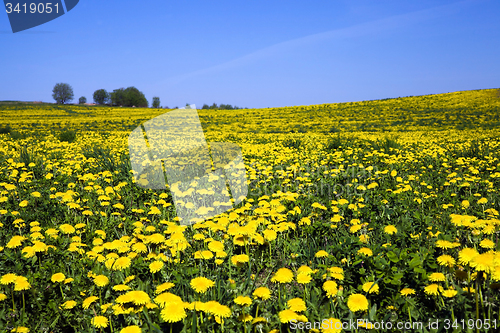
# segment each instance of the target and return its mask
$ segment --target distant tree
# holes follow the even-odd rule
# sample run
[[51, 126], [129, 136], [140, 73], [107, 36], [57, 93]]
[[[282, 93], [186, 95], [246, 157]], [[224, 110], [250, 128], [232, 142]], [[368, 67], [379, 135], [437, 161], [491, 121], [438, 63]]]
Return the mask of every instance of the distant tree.
[[124, 106], [128, 106], [129, 107], [133, 106], [140, 107], [148, 107], [148, 102], [143, 93], [138, 90], [137, 88], [133, 87], [129, 87], [124, 90]]
[[160, 106], [160, 98], [158, 97], [153, 97], [152, 107], [155, 108], [159, 108]]
[[112, 105], [117, 106], [122, 106], [126, 104], [125, 101], [125, 89], [123, 88], [112, 90], [114, 91], [110, 93], [110, 97]]
[[63, 104], [72, 100], [73, 100], [74, 96], [72, 87], [69, 84], [65, 83], [59, 83], [54, 86], [53, 91], [52, 97], [56, 100], [57, 104]]
[[218, 105], [215, 103], [214, 103], [210, 106], [204, 103], [202, 109], [209, 109], [228, 110], [232, 110], [243, 109], [236, 106], [232, 106], [231, 104], [226, 104], [220, 103], [222, 104]]
[[79, 104], [85, 104], [87, 101], [86, 97], [83, 96], [79, 98]]
[[139, 107], [148, 107], [148, 102], [143, 93], [138, 90], [137, 88], [133, 87], [129, 87], [125, 89], [123, 88], [115, 89], [111, 94], [110, 92], [110, 97], [112, 105], [119, 106], [125, 106], [130, 107], [134, 106]]
[[234, 109], [232, 105], [228, 104], [220, 104], [219, 107], [219, 109], [226, 110], [232, 110]]
[[94, 102], [100, 105], [105, 104], [109, 101], [109, 96], [108, 92], [104, 89], [99, 89], [94, 92], [93, 97]]

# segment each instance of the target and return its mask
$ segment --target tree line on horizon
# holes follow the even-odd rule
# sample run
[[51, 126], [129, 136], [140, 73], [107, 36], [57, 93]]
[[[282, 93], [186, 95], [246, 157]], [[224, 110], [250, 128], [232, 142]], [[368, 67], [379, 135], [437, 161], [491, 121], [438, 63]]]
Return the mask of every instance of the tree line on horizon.
[[218, 105], [215, 103], [214, 103], [210, 106], [206, 104], [205, 103], [202, 107], [202, 109], [212, 109], [225, 110], [229, 110], [246, 109], [235, 106], [234, 107], [230, 104], [222, 104]]
[[[111, 92], [107, 92], [105, 89], [98, 89], [93, 94], [93, 99], [96, 104], [101, 105], [133, 107], [148, 107], [149, 103], [144, 94], [135, 87], [133, 87], [115, 89]], [[74, 98], [73, 88], [68, 83], [59, 83], [54, 86], [52, 96], [57, 104], [64, 104], [73, 100]], [[235, 110], [238, 109], [245, 109], [229, 104], [221, 104], [213, 103], [211, 106], [204, 104], [201, 109]], [[152, 104], [152, 108], [160, 108], [160, 97], [153, 97]], [[83, 96], [78, 99], [78, 104], [87, 104], [87, 98]], [[168, 105], [162, 108], [168, 109]], [[178, 107], [174, 107], [174, 109], [178, 109]]]

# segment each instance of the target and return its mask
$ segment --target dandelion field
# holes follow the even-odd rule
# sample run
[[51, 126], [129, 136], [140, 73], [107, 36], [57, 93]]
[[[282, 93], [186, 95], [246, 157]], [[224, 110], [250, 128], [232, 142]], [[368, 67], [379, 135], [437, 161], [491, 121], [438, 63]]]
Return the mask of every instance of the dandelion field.
[[[361, 102], [263, 109], [221, 110], [198, 110], [208, 142], [234, 142], [242, 148], [249, 187], [247, 199], [221, 216], [189, 226], [179, 225], [170, 192], [144, 189], [135, 185], [129, 167], [127, 136], [136, 126], [168, 110], [154, 109], [14, 104], [0, 104], [0, 332], [343, 332], [392, 331], [366, 327], [335, 329], [335, 322], [362, 319], [372, 322], [424, 322], [447, 319], [458, 324], [450, 328], [407, 330], [417, 332], [476, 331], [477, 325], [469, 326], [469, 321], [489, 323], [491, 333], [500, 330], [500, 257], [499, 236], [500, 166], [500, 91], [492, 89]], [[326, 321], [332, 325], [294, 330], [290, 324]]]

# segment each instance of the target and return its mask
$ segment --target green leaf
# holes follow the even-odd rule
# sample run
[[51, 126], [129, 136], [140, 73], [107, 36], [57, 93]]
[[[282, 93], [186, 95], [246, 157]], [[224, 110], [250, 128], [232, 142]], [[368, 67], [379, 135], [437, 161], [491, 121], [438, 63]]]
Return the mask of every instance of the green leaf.
[[394, 285], [399, 285], [401, 284], [401, 280], [404, 276], [404, 273], [396, 273], [393, 275], [393, 279], [389, 282]]
[[396, 254], [393, 252], [391, 251], [387, 253], [387, 258], [388, 256], [389, 260], [395, 263], [399, 262], [400, 260]]
[[412, 260], [408, 263], [410, 268], [414, 268], [418, 266], [422, 266], [423, 262], [422, 261], [418, 256], [414, 256]]
[[426, 274], [426, 270], [420, 267], [415, 267], [414, 270], [417, 274], [418, 273]]
[[376, 319], [377, 304], [374, 304], [369, 311], [369, 319], [371, 322], [376, 321], [377, 317]]
[[351, 265], [355, 266], [361, 263], [363, 260], [362, 261], [361, 259], [356, 261]]

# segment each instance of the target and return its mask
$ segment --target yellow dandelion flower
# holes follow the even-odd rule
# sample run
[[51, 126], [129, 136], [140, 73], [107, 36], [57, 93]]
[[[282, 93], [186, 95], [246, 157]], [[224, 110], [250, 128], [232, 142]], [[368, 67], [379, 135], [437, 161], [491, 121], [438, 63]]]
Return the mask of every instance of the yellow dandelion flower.
[[271, 282], [276, 283], [288, 283], [292, 281], [293, 281], [293, 272], [287, 268], [280, 268], [274, 275], [271, 279]]
[[51, 280], [51, 281], [55, 283], [64, 281], [66, 278], [64, 274], [62, 273], [56, 273], [52, 275]]
[[107, 238], [106, 237], [106, 233], [102, 230], [95, 230], [97, 231], [93, 232], [103, 239]]
[[27, 278], [22, 276], [18, 276], [15, 281], [14, 284], [15, 284], [14, 289], [16, 291], [18, 291], [27, 290], [31, 288], [31, 284], [28, 282]]
[[209, 242], [208, 245], [209, 250], [215, 253], [219, 252], [224, 250], [224, 245], [222, 242], [213, 240]]
[[253, 317], [252, 316], [248, 314], [243, 314], [243, 313], [239, 315], [238, 318], [239, 321], [246, 322], [252, 321]]
[[123, 283], [126, 284], [130, 282], [135, 279], [135, 275], [131, 275], [131, 276], [126, 277]]
[[64, 224], [59, 227], [59, 228], [63, 233], [68, 234], [73, 234], [76, 230], [72, 225], [66, 224]]
[[367, 292], [368, 293], [373, 293], [377, 294], [379, 291], [379, 285], [373, 282], [365, 282], [362, 287], [363, 291]]
[[484, 226], [482, 232], [485, 234], [489, 235], [493, 234], [496, 230], [496, 226], [492, 224], [488, 224]]
[[355, 233], [361, 229], [362, 229], [362, 225], [354, 225], [350, 227], [349, 232], [351, 233]]
[[489, 239], [483, 239], [480, 243], [479, 245], [483, 248], [490, 249], [494, 249], [496, 246], [495, 242], [494, 242]]
[[287, 323], [293, 320], [297, 320], [298, 316], [298, 314], [291, 310], [287, 309], [286, 310], [280, 311], [278, 315], [281, 323]]
[[245, 254], [239, 254], [241, 255], [236, 255], [231, 257], [231, 262], [234, 266], [235, 265], [241, 264], [249, 262], [249, 256]]
[[107, 285], [109, 282], [109, 278], [104, 275], [98, 275], [93, 279], [95, 284], [99, 287], [103, 287]]
[[313, 271], [309, 266], [303, 265], [297, 270], [298, 275], [299, 274], [303, 273], [305, 274], [309, 274], [313, 273]]
[[205, 259], [207, 260], [213, 258], [214, 256], [212, 252], [208, 250], [204, 250], [202, 251], [196, 251], [194, 254], [194, 258], [197, 259]]
[[441, 282], [446, 280], [445, 275], [443, 273], [435, 272], [437, 273], [433, 273], [428, 277], [429, 281], [436, 282]]
[[452, 289], [446, 289], [448, 290], [444, 290], [442, 293], [443, 296], [448, 298], [452, 298], [456, 296], [458, 292], [456, 290]]
[[384, 232], [389, 235], [392, 235], [397, 233], [397, 228], [393, 225], [389, 225], [384, 228]]
[[156, 287], [155, 293], [158, 294], [164, 293], [163, 292], [168, 290], [175, 286], [175, 284], [170, 282], [166, 282]]
[[102, 316], [97, 316], [93, 318], [91, 322], [94, 327], [99, 328], [106, 328], [108, 325], [108, 320], [106, 317]]
[[369, 257], [373, 255], [373, 254], [372, 250], [366, 247], [364, 247], [360, 249], [356, 252], [359, 254], [361, 254]]
[[312, 277], [311, 276], [309, 273], [298, 273], [296, 279], [299, 284], [307, 284], [311, 282], [312, 281]]
[[488, 201], [488, 199], [483, 197], [484, 198], [479, 199], [477, 202], [477, 204], [482, 204], [482, 205], [487, 203]]
[[475, 257], [480, 254], [475, 249], [471, 248], [463, 248], [459, 253], [459, 264], [463, 265], [470, 264], [470, 263], [474, 257]]
[[277, 237], [277, 232], [273, 230], [269, 229], [267, 229], [263, 231], [263, 235], [266, 241], [270, 242], [276, 239]]
[[147, 304], [147, 303], [151, 302], [151, 300], [149, 296], [146, 292], [138, 290], [134, 291], [128, 291], [125, 295], [127, 298], [128, 296], [132, 303], [138, 306]]
[[132, 245], [132, 250], [138, 253], [146, 253], [148, 250], [147, 246], [143, 243], [141, 242], [139, 242]]
[[295, 312], [301, 312], [306, 311], [307, 308], [305, 302], [300, 298], [292, 298], [294, 299], [290, 299], [287, 303], [287, 307], [291, 310]]
[[443, 291], [443, 287], [437, 284], [432, 284], [430, 285], [429, 285], [424, 288], [424, 292], [429, 295], [437, 295], [441, 292]]
[[491, 252], [487, 252], [489, 253], [483, 253], [473, 257], [469, 264], [472, 267], [477, 271], [484, 271], [488, 274], [494, 267], [495, 254]]
[[261, 298], [262, 300], [266, 300], [270, 298], [271, 296], [271, 291], [266, 287], [259, 287], [254, 291], [252, 295], [256, 298]]
[[182, 299], [178, 296], [169, 292], [165, 292], [155, 297], [154, 302], [158, 304], [162, 307], [164, 307], [166, 303], [167, 304], [183, 304], [183, 303]]
[[335, 296], [338, 292], [338, 286], [336, 282], [334, 281], [329, 280], [324, 282], [322, 287], [325, 292], [327, 293], [327, 297], [330, 297], [328, 298]]
[[170, 323], [178, 322], [184, 319], [187, 315], [184, 308], [177, 303], [167, 303], [161, 311], [160, 315], [165, 322]]
[[437, 260], [438, 264], [442, 266], [452, 267], [454, 266], [456, 262], [454, 258], [452, 256], [448, 255], [442, 255], [437, 258]]
[[215, 316], [223, 318], [227, 318], [231, 316], [232, 313], [230, 308], [215, 301], [211, 301], [206, 303], [207, 305], [207, 311], [211, 314]]
[[12, 273], [8, 273], [8, 274], [3, 275], [1, 279], [0, 280], [0, 284], [5, 285], [15, 282], [18, 276], [17, 275]]
[[204, 277], [199, 277], [192, 279], [190, 283], [191, 286], [195, 292], [200, 293], [205, 293], [207, 290], [215, 285], [215, 284], [216, 283], [211, 280]]
[[6, 247], [9, 248], [15, 248], [21, 246], [23, 241], [27, 239], [26, 237], [22, 236], [13, 236], [9, 242], [7, 243]]
[[360, 294], [354, 294], [350, 295], [347, 301], [347, 305], [349, 309], [353, 312], [360, 311], [364, 311], [368, 309], [368, 301], [364, 295]]
[[73, 300], [71, 300], [64, 302], [61, 306], [60, 305], [61, 309], [69, 309], [67, 310], [74, 308], [77, 304], [77, 302]]
[[133, 326], [128, 326], [122, 329], [121, 329], [119, 333], [142, 333], [142, 329], [139, 326], [135, 325], [131, 325]]
[[164, 263], [161, 261], [155, 260], [157, 261], [152, 262], [149, 266], [149, 268], [151, 273], [155, 273], [159, 271], [164, 267]]
[[342, 321], [338, 319], [334, 318], [327, 318], [329, 319], [324, 319], [321, 323], [321, 332], [326, 333], [340, 333], [342, 330]]
[[99, 299], [99, 298], [95, 296], [92, 296], [88, 297], [83, 301], [82, 306], [84, 309], [88, 309], [91, 304]]
[[235, 303], [242, 306], [250, 306], [252, 303], [252, 299], [250, 297], [246, 296], [239, 296], [234, 299], [234, 301]]
[[400, 291], [400, 292], [402, 296], [406, 296], [415, 295], [416, 293], [414, 289], [410, 288], [405, 288]]
[[319, 251], [315, 254], [316, 259], [317, 258], [319, 258], [328, 257], [329, 255], [326, 251], [322, 250], [321, 250]]
[[368, 242], [370, 237], [367, 235], [363, 234], [359, 236], [359, 241], [363, 243], [367, 243]]
[[113, 290], [120, 291], [124, 291], [132, 289], [128, 286], [124, 284], [119, 284], [114, 286], [113, 285]]
[[131, 259], [128, 257], [121, 257], [117, 259], [116, 259], [112, 265], [112, 269], [116, 271], [117, 270], [121, 271], [122, 270], [127, 268], [130, 267], [131, 263]]

